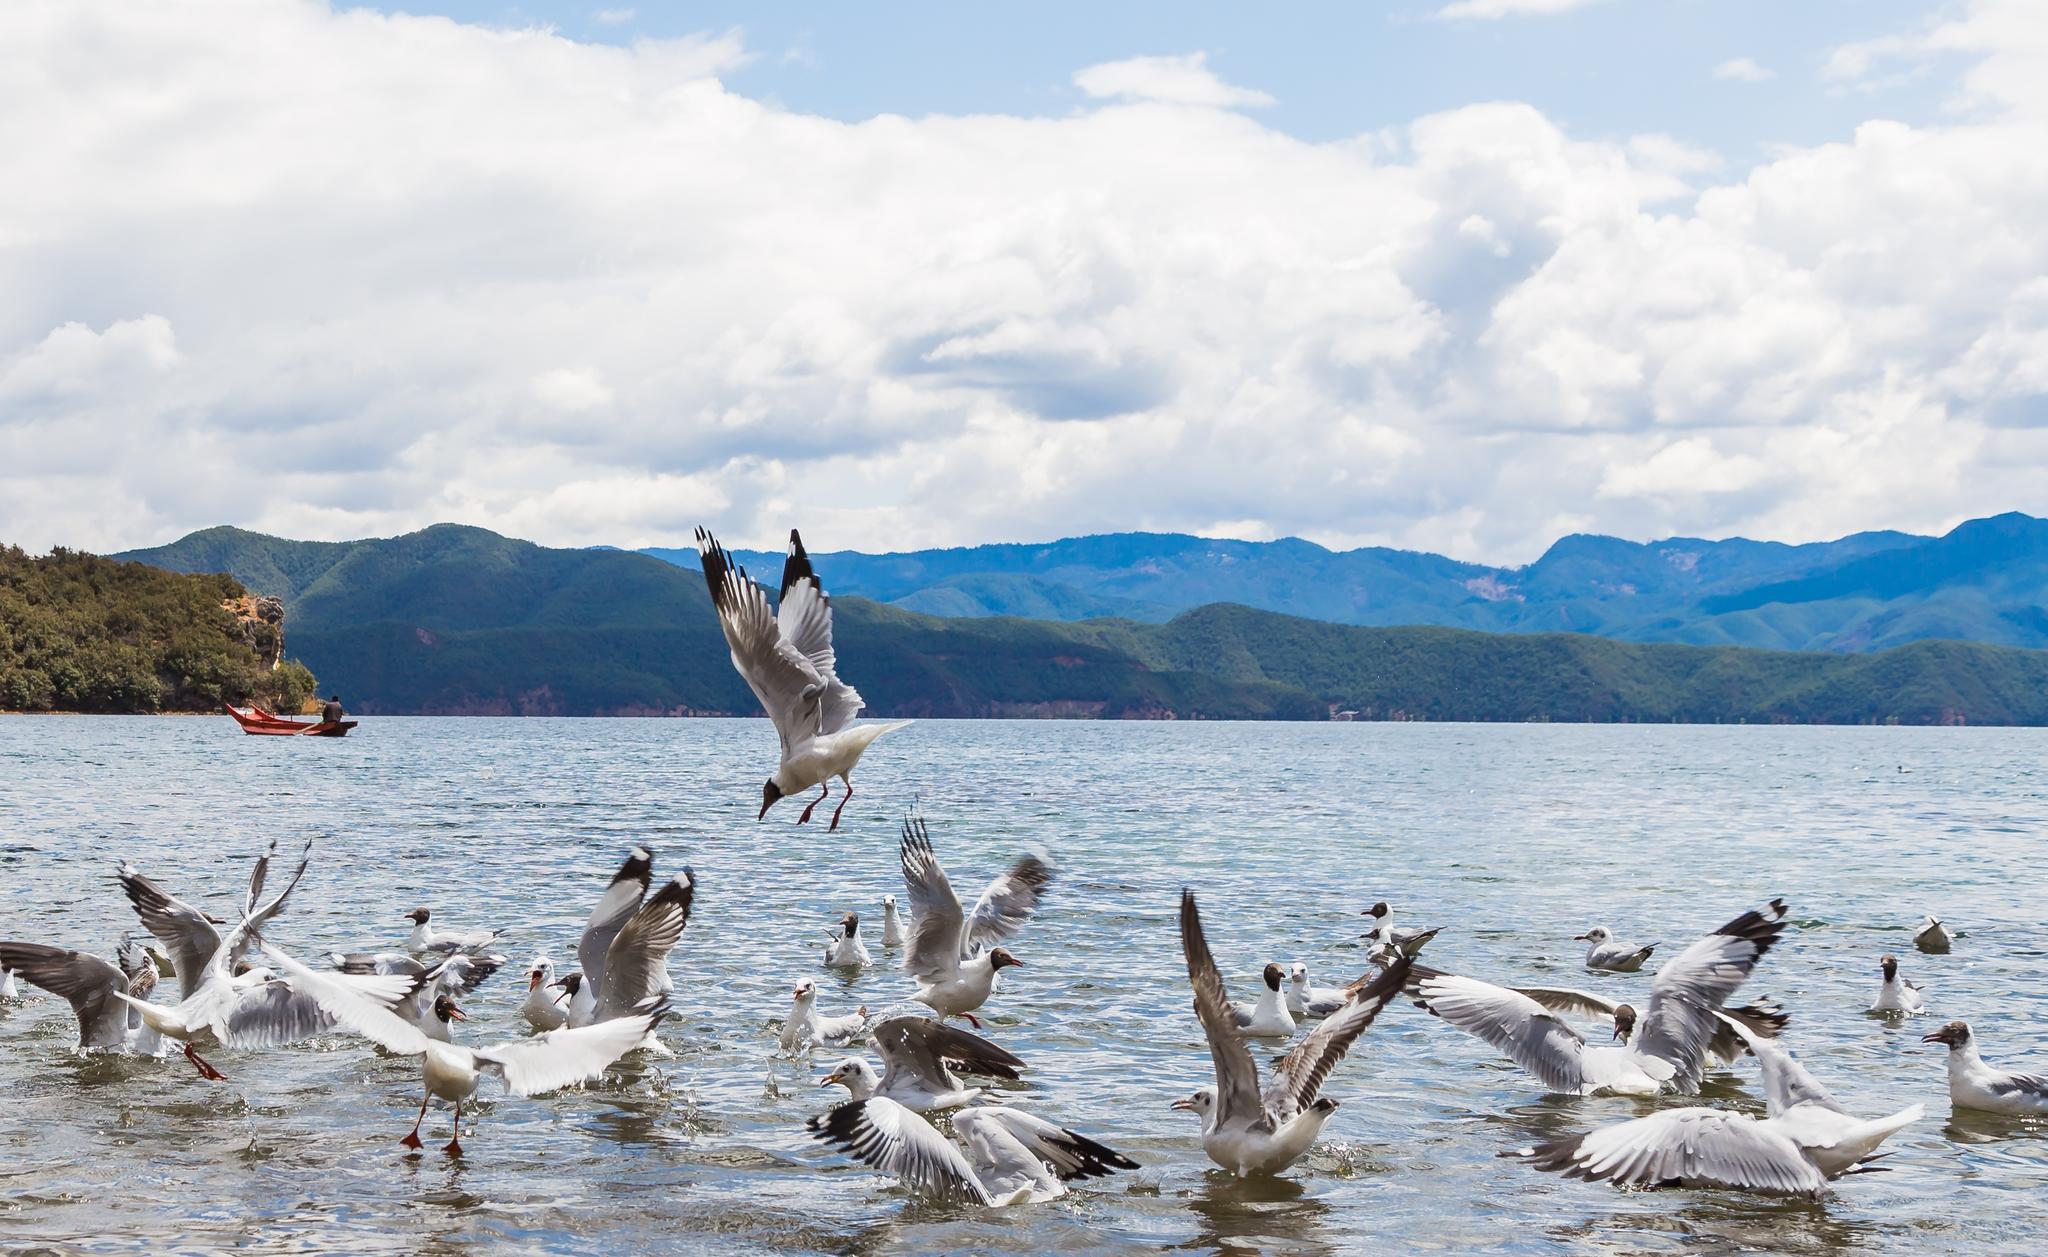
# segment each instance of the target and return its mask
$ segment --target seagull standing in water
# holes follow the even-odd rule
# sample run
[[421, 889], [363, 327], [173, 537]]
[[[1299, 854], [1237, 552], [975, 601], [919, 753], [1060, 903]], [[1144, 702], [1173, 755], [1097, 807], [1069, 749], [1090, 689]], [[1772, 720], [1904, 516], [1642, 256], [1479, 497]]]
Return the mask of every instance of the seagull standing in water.
[[1751, 1035], [1740, 1021], [1728, 1023], [1745, 1040], [1761, 1064], [1767, 1100], [1767, 1117], [1761, 1121], [1740, 1113], [1695, 1106], [1667, 1110], [1508, 1154], [1542, 1169], [1590, 1180], [1609, 1180], [1623, 1187], [1715, 1187], [1771, 1194], [1819, 1197], [1831, 1181], [1864, 1165], [1886, 1138], [1921, 1118], [1925, 1109], [1918, 1103], [1885, 1118], [1859, 1119], [1850, 1114], [1775, 1041]]
[[986, 1003], [1000, 969], [1024, 964], [998, 943], [1016, 934], [1030, 918], [1053, 880], [1052, 866], [1029, 854], [989, 884], [977, 901], [971, 916], [966, 914], [932, 848], [923, 817], [905, 818], [900, 843], [900, 862], [915, 920], [904, 963], [905, 969], [921, 987], [913, 998], [945, 1016], [963, 1016], [979, 1029], [974, 1011]]
[[912, 722], [906, 721], [855, 726], [850, 723], [864, 706], [860, 693], [837, 676], [830, 604], [796, 531], [792, 529], [779, 597], [779, 612], [771, 612], [766, 596], [707, 531], [699, 527], [696, 535], [702, 566], [734, 666], [762, 704], [778, 733], [781, 754], [778, 769], [765, 783], [758, 821], [778, 800], [818, 787], [821, 793], [802, 810], [797, 823], [808, 823], [817, 805], [829, 798], [829, 780], [837, 776], [845, 788], [827, 830], [835, 830], [853, 790], [849, 776], [867, 748], [877, 739]]
[[820, 1015], [816, 1005], [816, 984], [809, 978], [795, 983], [792, 993], [792, 1011], [781, 1032], [779, 1043], [784, 1052], [797, 1053], [815, 1045], [841, 1047], [859, 1037], [865, 1028], [868, 1018], [868, 1009], [864, 1004], [852, 1013], [835, 1016]]
[[1923, 1041], [1941, 1043], [1948, 1047], [1949, 1086], [1952, 1105], [1956, 1108], [2025, 1116], [2048, 1116], [2048, 1075], [1998, 1070], [1982, 1060], [1969, 1024], [1958, 1019], [1923, 1037]]
[[1311, 984], [1307, 965], [1298, 962], [1291, 967], [1286, 995], [1287, 1010], [1297, 1018], [1321, 1019], [1339, 1010], [1349, 1000], [1349, 988], [1322, 987]]
[[1926, 1010], [1925, 998], [1919, 987], [1906, 980], [1900, 974], [1896, 956], [1886, 954], [1881, 959], [1880, 965], [1883, 981], [1878, 995], [1868, 1010], [1872, 1014], [1902, 1015], [1911, 1016], [1924, 1014]]
[[1250, 1037], [1271, 1038], [1291, 1037], [1296, 1027], [1295, 1019], [1282, 992], [1283, 971], [1277, 963], [1269, 963], [1264, 966], [1261, 977], [1264, 988], [1254, 1004], [1233, 1001], [1231, 1008], [1239, 1030]]
[[906, 937], [898, 911], [895, 895], [885, 895], [883, 899], [883, 920], [881, 940], [884, 948], [900, 948], [905, 944]]
[[405, 915], [405, 919], [415, 923], [407, 941], [407, 949], [414, 954], [433, 954], [446, 955], [462, 952], [479, 951], [490, 946], [503, 932], [495, 929], [457, 930], [440, 930], [431, 925], [431, 910], [421, 905]]
[[1606, 926], [1594, 926], [1574, 939], [1589, 943], [1584, 965], [1588, 970], [1623, 973], [1637, 973], [1653, 953], [1658, 943], [1639, 947], [1614, 942], [1612, 933]]
[[1259, 1086], [1258, 1066], [1244, 1038], [1204, 935], [1193, 892], [1183, 889], [1180, 910], [1180, 929], [1196, 1013], [1208, 1041], [1217, 1083], [1173, 1104], [1174, 1109], [1198, 1113], [1203, 1120], [1203, 1149], [1216, 1164], [1240, 1176], [1280, 1173], [1305, 1154], [1339, 1104], [1319, 1094], [1327, 1077], [1386, 1004], [1401, 992], [1412, 960], [1398, 956], [1390, 966], [1353, 988], [1352, 1000], [1273, 1064], [1264, 1089]]

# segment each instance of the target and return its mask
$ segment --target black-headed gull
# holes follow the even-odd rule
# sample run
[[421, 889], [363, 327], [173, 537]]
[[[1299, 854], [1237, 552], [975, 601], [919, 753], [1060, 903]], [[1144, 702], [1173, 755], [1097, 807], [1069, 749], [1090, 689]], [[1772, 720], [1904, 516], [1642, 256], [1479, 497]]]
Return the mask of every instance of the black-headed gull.
[[1571, 1094], [1655, 1095], [1667, 1091], [1696, 1095], [1721, 1020], [1716, 1015], [1782, 933], [1786, 907], [1779, 899], [1762, 909], [1747, 912], [1691, 945], [1657, 971], [1645, 1011], [1639, 1021], [1622, 1015], [1627, 1006], [1615, 1006], [1616, 1039], [1628, 1037], [1625, 1046], [1591, 1046], [1553, 1009], [1519, 990], [1427, 969], [1410, 984], [1420, 1004], [1443, 1021], [1494, 1046], [1553, 1091]]
[[408, 951], [416, 955], [429, 954], [442, 955], [479, 951], [490, 946], [503, 932], [495, 929], [443, 930], [433, 926], [431, 909], [421, 905], [403, 917], [414, 923], [406, 944]]
[[843, 914], [840, 924], [836, 931], [828, 931], [829, 942], [823, 952], [823, 964], [829, 967], [865, 968], [872, 963], [871, 955], [859, 933], [860, 922], [857, 914], [850, 911]]
[[1915, 1016], [1927, 1012], [1924, 995], [1919, 987], [1903, 978], [1900, 973], [1897, 958], [1889, 953], [1881, 957], [1880, 966], [1882, 981], [1879, 993], [1867, 1011], [1873, 1014]]
[[554, 963], [545, 953], [537, 954], [527, 973], [529, 987], [521, 1005], [521, 1015], [535, 1031], [555, 1030], [567, 1023], [569, 996], [553, 978]]
[[1360, 914], [1373, 919], [1373, 924], [1364, 936], [1373, 940], [1375, 945], [1398, 951], [1402, 954], [1414, 956], [1440, 932], [1441, 927], [1434, 927], [1424, 930], [1394, 928], [1391, 906], [1385, 901], [1378, 901]]
[[805, 1123], [814, 1137], [899, 1180], [933, 1199], [992, 1207], [1044, 1202], [1066, 1195], [1065, 1182], [1139, 1168], [1136, 1162], [1092, 1139], [1015, 1108], [996, 1106], [969, 1109], [954, 1116], [951, 1125], [968, 1155], [917, 1113], [883, 1096], [845, 1103]]
[[1672, 1109], [1511, 1153], [1539, 1168], [1589, 1180], [1608, 1180], [1625, 1187], [1714, 1187], [1771, 1194], [1819, 1197], [1829, 1182], [1869, 1160], [1885, 1139], [1924, 1115], [1919, 1103], [1881, 1119], [1858, 1119], [1842, 1108], [1814, 1078], [1774, 1041], [1751, 1037], [1750, 1046], [1761, 1063], [1767, 1101], [1766, 1119], [1701, 1106]]
[[1250, 1037], [1273, 1038], [1291, 1037], [1296, 1027], [1295, 1019], [1282, 992], [1283, 971], [1278, 964], [1269, 962], [1264, 967], [1261, 974], [1263, 988], [1255, 1003], [1233, 1001], [1231, 1008], [1239, 1030]]
[[[656, 995], [626, 1014], [591, 1026], [561, 1029], [523, 1039], [470, 1048], [446, 1042], [409, 1023], [341, 979], [346, 975], [317, 973], [267, 944], [264, 950], [295, 987], [314, 1000], [336, 1027], [366, 1037], [396, 1054], [421, 1056], [424, 1093], [416, 1127], [400, 1142], [415, 1150], [422, 1145], [417, 1133], [431, 1099], [438, 1098], [455, 1105], [455, 1133], [443, 1151], [460, 1156], [459, 1125], [462, 1104], [475, 1095], [484, 1072], [499, 1074], [510, 1094], [530, 1096], [592, 1080], [649, 1037], [667, 1010], [665, 998]], [[431, 1015], [441, 1023], [464, 1018], [458, 1005], [446, 994], [437, 997]]]
[[816, 1006], [816, 984], [808, 978], [794, 984], [792, 995], [792, 1008], [778, 1041], [785, 1052], [796, 1053], [817, 1045], [841, 1047], [857, 1039], [866, 1027], [869, 1012], [864, 1004], [852, 1013], [835, 1016], [820, 1015]]
[[862, 1056], [843, 1059], [817, 1086], [842, 1085], [856, 1101], [882, 1095], [920, 1114], [969, 1104], [982, 1095], [982, 1088], [968, 1085], [955, 1075], [954, 1069], [1006, 1081], [1018, 1081], [1026, 1063], [1003, 1048], [975, 1034], [923, 1017], [906, 1016], [888, 1019], [872, 1027], [869, 1038], [884, 1063], [880, 1076]]
[[1201, 926], [1194, 894], [1183, 889], [1180, 910], [1180, 928], [1196, 1014], [1207, 1038], [1217, 1083], [1173, 1104], [1174, 1109], [1196, 1112], [1203, 1119], [1203, 1148], [1214, 1163], [1241, 1176], [1279, 1173], [1305, 1154], [1339, 1104], [1321, 1095], [1322, 1083], [1384, 1006], [1402, 990], [1411, 960], [1405, 956], [1355, 988], [1350, 1004], [1326, 1020], [1274, 1064], [1263, 1090], [1259, 1085], [1258, 1066], [1240, 1030]]
[[914, 998], [945, 1017], [962, 1015], [979, 1028], [974, 1011], [986, 1003], [1000, 969], [1024, 964], [998, 943], [1016, 934], [1031, 917], [1053, 880], [1053, 868], [1037, 856], [1027, 855], [989, 884], [977, 901], [971, 915], [965, 912], [930, 844], [927, 825], [922, 817], [912, 815], [903, 821], [899, 856], [914, 921], [904, 963], [906, 972], [921, 985]]
[[1952, 1107], [2021, 1116], [2048, 1116], [2048, 1074], [2001, 1071], [1982, 1060], [1972, 1030], [1965, 1021], [1956, 1020], [1925, 1036], [1922, 1041], [1946, 1044], [1950, 1095]]
[[[223, 940], [217, 928], [222, 922], [178, 899], [124, 860], [117, 865], [117, 881], [145, 928], [164, 945], [179, 985], [179, 1000], [189, 999], [196, 991]], [[255, 866], [244, 908], [253, 909], [278, 847], [273, 840]], [[311, 842], [307, 842], [285, 892], [276, 899], [277, 911], [309, 866]], [[238, 935], [225, 960], [230, 970], [244, 961], [251, 939], [247, 933]]]
[[[1631, 1040], [1639, 1020], [1637, 1010], [1628, 1003], [1574, 988], [1522, 986], [1506, 989], [1527, 997], [1553, 1013], [1563, 1013], [1607, 1022], [1613, 1031], [1612, 1039], [1625, 1044]], [[1717, 1009], [1723, 1016], [1740, 1020], [1751, 1033], [1760, 1037], [1778, 1037], [1790, 1022], [1790, 1017], [1776, 1004], [1767, 1001]], [[1706, 1046], [1706, 1064], [1716, 1067], [1731, 1065], [1749, 1052], [1745, 1041], [1731, 1026], [1720, 1024]], [[1417, 963], [1410, 975], [1411, 990], [1426, 978], [1449, 976]]]
[[499, 954], [471, 955], [463, 953], [448, 953], [437, 960], [423, 961], [408, 953], [387, 952], [379, 953], [330, 953], [328, 959], [337, 972], [352, 975], [400, 975], [419, 979], [418, 990], [393, 1006], [393, 1012], [432, 1035], [446, 1036], [446, 1025], [430, 1015], [435, 999], [442, 995], [458, 998], [474, 991], [506, 963], [506, 957]]
[[79, 1049], [156, 1053], [159, 1038], [142, 1024], [140, 1014], [117, 997], [121, 993], [146, 1002], [156, 985], [159, 972], [142, 946], [125, 940], [117, 953], [118, 964], [85, 952], [29, 942], [0, 942], [0, 964], [34, 985], [67, 1000], [79, 1024]]
[[[667, 974], [667, 959], [688, 924], [696, 882], [693, 870], [687, 867], [652, 896], [643, 898], [651, 881], [653, 852], [637, 847], [620, 867], [594, 909], [579, 943], [581, 977], [573, 984], [563, 981], [570, 994], [568, 1010], [569, 1026], [583, 1026], [633, 1014], [650, 997], [673, 989]], [[652, 1040], [647, 1047], [662, 1050]]]
[[698, 528], [696, 538], [703, 570], [734, 666], [762, 704], [778, 733], [781, 763], [764, 784], [759, 819], [779, 800], [818, 787], [820, 792], [802, 811], [797, 823], [808, 823], [817, 805], [829, 797], [829, 781], [836, 776], [845, 787], [828, 829], [835, 830], [853, 791], [849, 776], [865, 751], [879, 737], [908, 725], [909, 721], [851, 726], [864, 704], [860, 694], [837, 676], [830, 605], [796, 531], [792, 529], [779, 597], [780, 612], [771, 611], [764, 591], [753, 583], [707, 530]]
[[1613, 942], [1612, 932], [1606, 926], [1594, 926], [1574, 939], [1589, 943], [1584, 963], [1588, 970], [1623, 973], [1639, 972], [1659, 944], [1650, 944], [1639, 947], [1629, 944]]
[[1924, 916], [1914, 936], [1914, 942], [1917, 949], [1927, 954], [1947, 954], [1951, 951], [1954, 936], [1938, 918], [1930, 914]]

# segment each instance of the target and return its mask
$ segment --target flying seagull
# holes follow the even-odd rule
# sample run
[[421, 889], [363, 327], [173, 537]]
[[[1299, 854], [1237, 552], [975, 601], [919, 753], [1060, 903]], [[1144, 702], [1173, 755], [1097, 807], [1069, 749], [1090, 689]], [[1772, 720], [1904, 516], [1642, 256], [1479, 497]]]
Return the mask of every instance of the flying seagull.
[[936, 1199], [989, 1206], [1041, 1203], [1067, 1194], [1064, 1182], [1139, 1168], [1137, 1163], [1101, 1143], [1016, 1108], [990, 1105], [956, 1114], [951, 1123], [968, 1156], [919, 1114], [881, 1095], [845, 1103], [805, 1123], [816, 1139], [834, 1146]]
[[779, 595], [779, 612], [771, 611], [765, 594], [708, 531], [698, 528], [696, 537], [704, 574], [735, 667], [759, 699], [775, 727], [780, 741], [780, 765], [764, 785], [759, 820], [778, 800], [818, 787], [821, 793], [800, 813], [799, 823], [808, 823], [817, 805], [829, 797], [829, 779], [839, 777], [845, 790], [827, 829], [835, 830], [853, 790], [849, 775], [867, 748], [878, 738], [911, 722], [850, 725], [865, 703], [858, 692], [837, 676], [830, 605], [796, 530], [792, 530]]

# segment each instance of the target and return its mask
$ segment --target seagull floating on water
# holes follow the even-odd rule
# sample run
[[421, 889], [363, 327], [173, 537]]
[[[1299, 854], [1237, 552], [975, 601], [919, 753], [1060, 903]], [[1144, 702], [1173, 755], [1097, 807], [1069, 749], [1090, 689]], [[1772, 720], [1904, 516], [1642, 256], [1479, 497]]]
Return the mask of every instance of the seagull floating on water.
[[1590, 970], [1626, 973], [1638, 972], [1659, 944], [1651, 944], [1640, 947], [1612, 942], [1612, 932], [1606, 926], [1594, 926], [1574, 939], [1589, 943], [1584, 966]]
[[1269, 962], [1262, 970], [1261, 978], [1264, 988], [1255, 1003], [1232, 1002], [1231, 1007], [1238, 1029], [1248, 1036], [1266, 1038], [1291, 1037], [1297, 1025], [1281, 989], [1284, 972], [1278, 964]]
[[1957, 1019], [1924, 1037], [1923, 1042], [1938, 1042], [1948, 1046], [1949, 1089], [1952, 1105], [1956, 1108], [2026, 1116], [2048, 1116], [2048, 1074], [2001, 1071], [1982, 1060], [1969, 1024]]
[[914, 815], [903, 821], [899, 855], [914, 921], [903, 967], [921, 987], [913, 998], [945, 1016], [963, 1016], [979, 1029], [980, 1021], [972, 1014], [987, 1001], [1000, 969], [1024, 964], [998, 943], [1020, 932], [1046, 893], [1054, 876], [1051, 866], [1037, 856], [1027, 855], [991, 882], [978, 899], [971, 915], [966, 914], [931, 846], [925, 819]]
[[883, 921], [881, 939], [884, 948], [900, 948], [905, 944], [906, 937], [899, 915], [895, 895], [885, 895], [882, 902], [883, 910]]
[[829, 967], [849, 967], [864, 968], [872, 964], [871, 955], [859, 934], [859, 919], [856, 913], [850, 911], [843, 914], [840, 925], [836, 931], [827, 931], [831, 941], [823, 952], [823, 963]]
[[1374, 924], [1364, 936], [1373, 940], [1375, 945], [1385, 947], [1409, 956], [1415, 955], [1440, 932], [1441, 926], [1423, 930], [1394, 928], [1390, 905], [1385, 901], [1379, 901], [1360, 914], [1374, 918]]
[[879, 1077], [864, 1057], [845, 1058], [817, 1086], [843, 1085], [855, 1101], [881, 1095], [919, 1114], [969, 1104], [984, 1094], [981, 1088], [967, 1085], [952, 1071], [956, 1069], [1005, 1081], [1019, 1081], [1026, 1062], [983, 1037], [924, 1017], [906, 1016], [884, 1020], [873, 1027], [869, 1038], [884, 1063]]
[[1886, 1138], [1924, 1115], [1919, 1103], [1882, 1119], [1858, 1119], [1844, 1110], [1804, 1068], [1772, 1040], [1749, 1035], [1746, 1026], [1730, 1021], [1762, 1064], [1768, 1116], [1760, 1121], [1745, 1114], [1702, 1107], [1676, 1108], [1593, 1130], [1585, 1134], [1508, 1153], [1539, 1168], [1583, 1179], [1608, 1180], [1625, 1187], [1717, 1187], [1771, 1194], [1819, 1197], [1830, 1181], [1861, 1168]]
[[1923, 916], [1921, 924], [1914, 936], [1914, 942], [1917, 949], [1928, 954], [1946, 954], [1950, 952], [1955, 937], [1939, 919], [1930, 914]]
[[553, 962], [545, 953], [537, 954], [527, 973], [529, 984], [528, 992], [521, 1004], [521, 1015], [534, 1030], [543, 1032], [559, 1028], [567, 1024], [567, 1005], [570, 997], [553, 978]]
[[1180, 910], [1180, 929], [1196, 1013], [1208, 1042], [1217, 1083], [1173, 1103], [1174, 1109], [1198, 1113], [1203, 1121], [1203, 1148], [1214, 1163], [1240, 1176], [1280, 1173], [1305, 1154], [1339, 1104], [1320, 1094], [1323, 1082], [1385, 1005], [1404, 988], [1411, 959], [1399, 956], [1390, 967], [1355, 985], [1351, 1001], [1273, 1064], [1265, 1087], [1260, 1089], [1257, 1064], [1242, 1034], [1205, 937], [1193, 892], [1183, 889]]
[[780, 1046], [785, 1052], [795, 1053], [815, 1045], [841, 1047], [859, 1037], [867, 1024], [868, 1010], [864, 1004], [853, 1013], [836, 1016], [821, 1015], [816, 1009], [816, 984], [809, 978], [795, 983], [792, 994], [792, 1011], [780, 1035]]
[[[626, 1014], [589, 1026], [560, 1029], [528, 1038], [473, 1048], [456, 1045], [413, 1025], [340, 980], [342, 975], [317, 973], [267, 944], [265, 950], [296, 986], [312, 998], [338, 1027], [368, 1038], [394, 1053], [421, 1056], [424, 1093], [416, 1127], [400, 1141], [413, 1150], [422, 1146], [417, 1132], [433, 1097], [453, 1104], [455, 1132], [443, 1151], [460, 1156], [459, 1130], [462, 1104], [476, 1095], [483, 1073], [498, 1073], [510, 1093], [526, 1097], [598, 1078], [613, 1063], [651, 1037], [654, 1027], [667, 1012], [666, 999], [656, 995]], [[465, 1018], [455, 1000], [444, 994], [436, 998], [431, 1015], [442, 1025]]]
[[[1424, 1008], [1446, 1022], [1494, 1046], [1553, 1091], [1570, 1094], [1656, 1095], [1667, 1090], [1696, 1095], [1717, 1029], [1719, 1008], [1742, 984], [1781, 934], [1787, 907], [1775, 899], [1762, 910], [1747, 912], [1691, 945], [1657, 972], [1645, 1012], [1638, 1021], [1630, 1005], [1610, 1005], [1621, 1047], [1588, 1045], [1575, 1029], [1531, 993], [1419, 967], [1410, 989]], [[1566, 999], [1605, 1003], [1576, 992], [1555, 992]]]
[[490, 929], [464, 930], [437, 930], [431, 923], [431, 910], [422, 905], [404, 916], [415, 924], [407, 941], [407, 949], [414, 954], [448, 954], [480, 951], [488, 947], [502, 934], [502, 930]]
[[1138, 1168], [1137, 1163], [1100, 1143], [1016, 1108], [990, 1105], [956, 1114], [951, 1123], [968, 1156], [919, 1114], [883, 1096], [847, 1102], [805, 1123], [813, 1136], [939, 1200], [989, 1207], [1045, 1202], [1066, 1195], [1066, 1182]]
[[1925, 998], [1920, 988], [1900, 976], [1897, 958], [1889, 953], [1881, 957], [1880, 966], [1883, 980], [1879, 993], [1869, 1009], [1869, 1013], [1912, 1016], [1925, 1014], [1926, 1010]]
[[837, 676], [830, 605], [796, 531], [792, 530], [779, 593], [779, 611], [771, 612], [764, 590], [753, 584], [709, 532], [700, 527], [696, 536], [702, 567], [734, 666], [759, 699], [778, 733], [781, 753], [778, 769], [764, 784], [759, 819], [779, 800], [818, 787], [820, 792], [802, 811], [797, 823], [808, 823], [816, 807], [829, 797], [829, 780], [837, 776], [845, 788], [827, 830], [835, 830], [853, 791], [849, 776], [866, 750], [879, 737], [909, 725], [910, 721], [851, 726], [864, 704], [860, 694]]
[[1315, 986], [1310, 982], [1308, 967], [1303, 963], [1296, 962], [1290, 972], [1286, 998], [1287, 1010], [1297, 1018], [1323, 1018], [1339, 1010], [1349, 1000], [1349, 988]]

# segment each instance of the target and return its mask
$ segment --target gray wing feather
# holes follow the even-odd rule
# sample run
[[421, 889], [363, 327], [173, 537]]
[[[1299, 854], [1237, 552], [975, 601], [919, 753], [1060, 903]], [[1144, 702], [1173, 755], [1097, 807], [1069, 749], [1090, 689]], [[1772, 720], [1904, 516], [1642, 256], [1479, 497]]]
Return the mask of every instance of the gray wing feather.
[[1715, 1186], [1780, 1194], [1819, 1196], [1827, 1182], [1813, 1162], [1788, 1137], [1744, 1115], [1690, 1106], [1604, 1127], [1574, 1138], [1541, 1145], [1515, 1154], [1541, 1168], [1588, 1180], [1609, 1180], [1620, 1186], [1651, 1187], [1675, 1185]]
[[1582, 1092], [1586, 1082], [1583, 1060], [1584, 1041], [1572, 1027], [1555, 1014], [1524, 994], [1474, 979], [1445, 974], [1425, 979], [1415, 989], [1424, 1008], [1448, 1023], [1487, 1042], [1553, 1090], [1568, 1093]]
[[777, 730], [785, 760], [798, 747], [815, 738], [821, 730], [822, 699], [830, 684], [806, 656], [783, 635], [766, 597], [708, 532], [700, 528], [696, 537], [703, 569], [734, 666], [756, 695]]
[[1355, 985], [1348, 1001], [1273, 1065], [1263, 1099], [1276, 1121], [1283, 1123], [1316, 1101], [1328, 1076], [1381, 1011], [1405, 987], [1412, 958], [1404, 955], [1369, 980]]
[[957, 1203], [988, 1205], [994, 1203], [960, 1150], [920, 1116], [892, 1100], [879, 1096], [840, 1105], [826, 1114], [810, 1118], [806, 1125], [816, 1139], [838, 1148], [866, 1164], [911, 1185], [928, 1196]]
[[1674, 1068], [1673, 1085], [1684, 1094], [1697, 1093], [1710, 1043], [1724, 1024], [1715, 1013], [1742, 985], [1782, 932], [1787, 905], [1775, 899], [1762, 909], [1747, 912], [1686, 948], [1659, 970], [1633, 1046], [1639, 1053], [1665, 1061]]
[[1053, 880], [1054, 870], [1050, 864], [1036, 855], [1025, 855], [1008, 870], [992, 881], [979, 898], [968, 920], [962, 956], [969, 956], [992, 947], [1016, 934], [1032, 916]]
[[681, 937], [688, 922], [694, 896], [694, 874], [686, 867], [681, 877], [670, 881], [622, 926], [607, 951], [602, 985], [598, 988], [596, 1017], [599, 1022], [631, 1014], [650, 998], [661, 995], [668, 956]]
[[910, 815], [903, 822], [900, 850], [900, 861], [913, 921], [904, 961], [905, 971], [915, 978], [932, 983], [949, 980], [957, 975], [964, 941], [964, 914], [961, 904], [931, 846], [924, 818]]
[[0, 941], [0, 965], [17, 973], [23, 979], [68, 1001], [79, 1023], [80, 1047], [119, 1048], [125, 1043], [129, 1008], [114, 995], [128, 990], [129, 980], [116, 966], [102, 958], [87, 953], [35, 943]]
[[636, 847], [621, 865], [590, 915], [578, 946], [578, 960], [592, 993], [601, 992], [608, 949], [622, 927], [640, 906], [651, 883], [654, 854], [649, 848]]
[[916, 1078], [933, 1090], [952, 1090], [960, 1085], [950, 1072], [955, 1067], [980, 1075], [1016, 1082], [1027, 1065], [1021, 1058], [980, 1036], [926, 1017], [908, 1016], [887, 1019], [871, 1028], [870, 1039], [884, 1063], [884, 1079], [899, 1074]]
[[1239, 1124], [1254, 1128], [1272, 1125], [1259, 1089], [1257, 1065], [1237, 1026], [1236, 1018], [1214, 959], [1207, 944], [1193, 892], [1183, 888], [1180, 910], [1180, 931], [1193, 997], [1194, 1009], [1207, 1038], [1216, 1075], [1217, 1101], [1216, 1125]]

